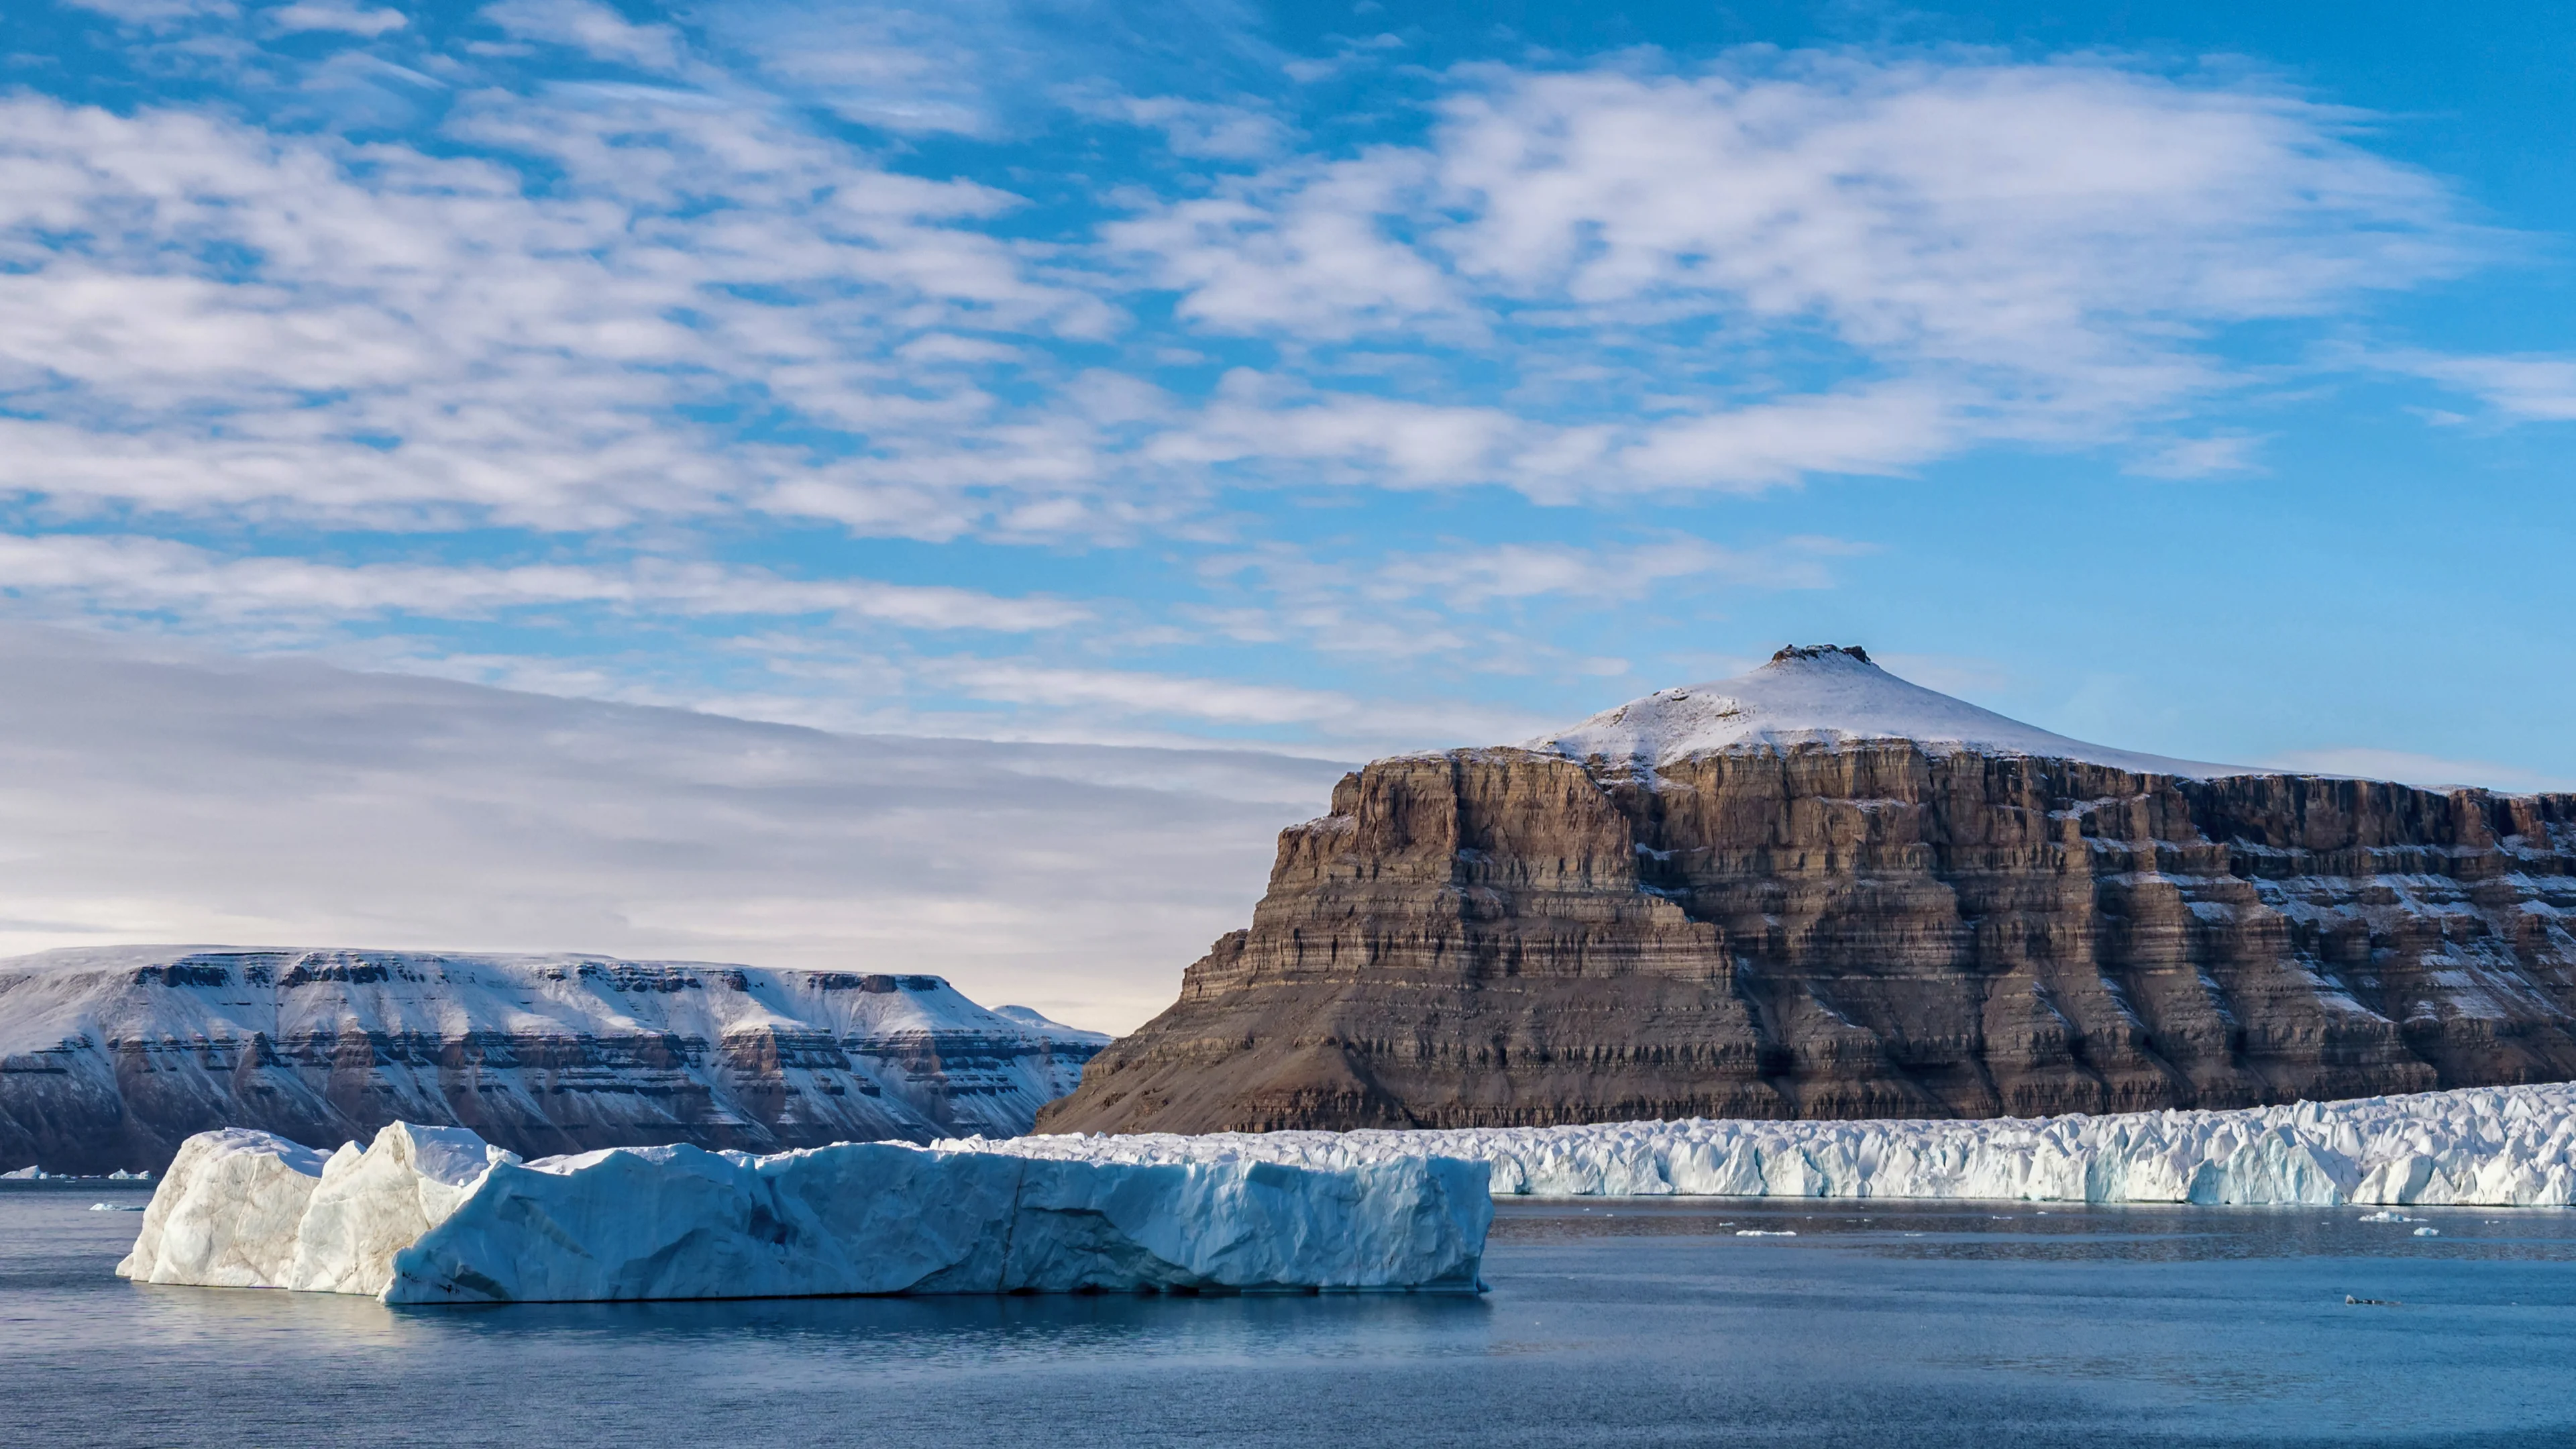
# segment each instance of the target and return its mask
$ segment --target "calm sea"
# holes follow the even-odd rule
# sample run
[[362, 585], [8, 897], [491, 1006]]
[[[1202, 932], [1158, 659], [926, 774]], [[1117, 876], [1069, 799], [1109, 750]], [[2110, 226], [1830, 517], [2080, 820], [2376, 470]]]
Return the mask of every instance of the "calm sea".
[[389, 1310], [371, 1301], [262, 1291], [138, 1288], [109, 1276], [138, 1222], [139, 1190], [88, 1184], [0, 1184], [0, 1445], [531, 1444], [558, 1445], [1691, 1445], [2576, 1445], [2576, 1213], [2416, 1210], [2422, 1224], [2361, 1223], [2359, 1210], [2061, 1209], [1702, 1202], [1503, 1205], [1480, 1298], [965, 1299]]

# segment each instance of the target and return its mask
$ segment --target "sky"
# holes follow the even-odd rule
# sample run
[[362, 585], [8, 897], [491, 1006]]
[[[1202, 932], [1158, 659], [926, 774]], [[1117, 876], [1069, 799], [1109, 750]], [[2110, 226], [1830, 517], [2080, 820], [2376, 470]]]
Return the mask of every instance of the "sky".
[[[1738, 673], [1787, 642], [1859, 643], [1904, 676], [2062, 733], [2155, 754], [2520, 789], [2576, 787], [2568, 444], [2576, 435], [2575, 16], [2533, 4], [1324, 4], [496, 0], [13, 0], [0, 22], [0, 609], [20, 687], [87, 647], [186, 698], [208, 671], [284, 669], [467, 714], [625, 706], [689, 739], [702, 719], [901, 741], [907, 761], [996, 745], [1236, 754], [1274, 783], [1315, 762], [1528, 736], [1659, 687]], [[573, 950], [583, 917], [476, 932], [432, 913], [382, 930]], [[54, 922], [80, 932], [229, 919], [141, 906]], [[1208, 888], [1240, 914], [1259, 864]], [[318, 905], [258, 920], [357, 928]]]
[[241, 660], [39, 626], [0, 626], [0, 861], [0, 957], [64, 946], [147, 943], [578, 951], [646, 959], [742, 961], [766, 966], [935, 972], [986, 1004], [1023, 1004], [1082, 1026], [1123, 1032], [1170, 1004], [1182, 968], [1246, 916], [1268, 870], [1276, 829], [1317, 813], [1341, 766], [1272, 752], [870, 737], [282, 659]]

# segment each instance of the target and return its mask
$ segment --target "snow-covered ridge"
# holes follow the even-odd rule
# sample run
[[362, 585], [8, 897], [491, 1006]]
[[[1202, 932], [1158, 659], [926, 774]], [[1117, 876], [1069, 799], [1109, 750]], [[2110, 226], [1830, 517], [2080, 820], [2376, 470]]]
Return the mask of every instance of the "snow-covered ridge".
[[335, 1292], [416, 1304], [1112, 1290], [1243, 1291], [1474, 1290], [1492, 1207], [1483, 1163], [1391, 1157], [1328, 1170], [1239, 1161], [1152, 1164], [1038, 1157], [998, 1150], [929, 1151], [898, 1143], [846, 1144], [763, 1157], [684, 1146], [624, 1148], [525, 1163], [465, 1130], [392, 1124], [363, 1152], [352, 1142], [329, 1156], [267, 1134], [234, 1129], [189, 1138], [156, 1193], [119, 1274], [139, 1282]]
[[1583, 760], [1594, 757], [1657, 766], [1709, 752], [1876, 740], [1909, 740], [1933, 750], [2071, 759], [2138, 772], [2201, 778], [2270, 772], [2235, 766], [2181, 760], [2090, 744], [2042, 730], [1898, 678], [1877, 666], [1857, 647], [1819, 645], [1784, 648], [1762, 667], [1734, 678], [1662, 690], [1595, 715], [1562, 731], [1521, 742], [1518, 747]]
[[1143, 1163], [1255, 1161], [1329, 1168], [1421, 1154], [1490, 1162], [1497, 1195], [1593, 1196], [1700, 1195], [2218, 1204], [2576, 1206], [2576, 1083], [2472, 1089], [2249, 1109], [1958, 1121], [1678, 1121], [1541, 1128], [1024, 1138], [1001, 1146], [1030, 1155]]
[[321, 1142], [369, 1134], [389, 1120], [475, 1125], [487, 1135], [532, 1154], [662, 1139], [755, 1149], [953, 1133], [1026, 1131], [1039, 1105], [1073, 1088], [1083, 1062], [1110, 1038], [1027, 1014], [989, 1012], [931, 974], [753, 968], [721, 963], [623, 960], [595, 955], [139, 946], [58, 951], [0, 961], [0, 1170], [37, 1163], [54, 1172], [160, 1167], [189, 1133], [220, 1125], [250, 1126]]

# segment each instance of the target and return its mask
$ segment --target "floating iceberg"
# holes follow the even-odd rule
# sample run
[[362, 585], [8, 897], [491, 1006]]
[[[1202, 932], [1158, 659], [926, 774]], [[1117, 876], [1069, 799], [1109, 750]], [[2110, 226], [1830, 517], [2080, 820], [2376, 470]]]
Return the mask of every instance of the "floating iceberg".
[[1944, 1121], [1679, 1121], [1534, 1128], [1021, 1138], [1006, 1145], [1013, 1152], [1072, 1160], [1174, 1163], [1257, 1161], [1330, 1169], [1418, 1155], [1491, 1163], [1494, 1193], [1559, 1196], [1726, 1195], [1825, 1198], [1968, 1199], [2125, 1203], [2567, 1206], [2576, 1203], [2576, 1083], [2472, 1089], [2238, 1110]]
[[900, 1143], [845, 1144], [760, 1157], [683, 1145], [616, 1149], [524, 1162], [466, 1130], [391, 1124], [363, 1152], [352, 1142], [327, 1157], [270, 1134], [234, 1129], [190, 1137], [163, 1178], [118, 1275], [149, 1283], [263, 1287], [374, 1295], [391, 1304], [1118, 1290], [1219, 1291], [1474, 1289], [1492, 1208], [1485, 1163], [1387, 1154], [1333, 1169], [1244, 1160], [1152, 1164], [1025, 1154], [992, 1145], [942, 1152]]

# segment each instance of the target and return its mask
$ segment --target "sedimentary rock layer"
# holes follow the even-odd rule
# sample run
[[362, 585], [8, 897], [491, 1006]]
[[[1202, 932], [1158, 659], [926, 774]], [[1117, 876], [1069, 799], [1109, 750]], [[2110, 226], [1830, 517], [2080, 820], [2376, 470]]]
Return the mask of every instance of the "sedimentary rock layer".
[[581, 956], [501, 956], [379, 951], [119, 948], [0, 960], [0, 1167], [80, 1172], [161, 1168], [190, 1134], [222, 1127], [251, 1127], [316, 1145], [369, 1136], [394, 1119], [466, 1127], [527, 1156], [672, 1141], [761, 1151], [853, 1140], [1025, 1131], [1038, 1105], [1066, 1091], [1105, 1035], [979, 1008], [934, 976], [787, 970]]
[[2476, 1089], [2246, 1109], [1962, 1121], [1720, 1121], [1634, 1122], [1561, 1127], [1238, 1134], [1033, 1137], [1010, 1145], [1016, 1151], [1086, 1160], [1153, 1162], [1258, 1161], [1334, 1169], [1391, 1157], [1442, 1156], [1489, 1162], [1495, 1195], [1588, 1196], [1692, 1195], [2183, 1204], [2576, 1207], [2576, 1086], [2554, 1085]]
[[1041, 1132], [1507, 1126], [1644, 1119], [1961, 1117], [2208, 1108], [2576, 1078], [2576, 800], [2193, 766], [2064, 741], [1890, 678], [1851, 651], [1787, 651], [1755, 677], [1654, 696], [1528, 745], [1384, 759], [1341, 781], [1328, 816], [1284, 832], [1269, 889], [1252, 920], [1188, 970], [1175, 1006], [1092, 1061], [1079, 1091], [1040, 1114]]
[[463, 1130], [393, 1123], [363, 1152], [352, 1142], [328, 1158], [273, 1136], [236, 1129], [190, 1138], [157, 1190], [120, 1275], [143, 1282], [363, 1294], [407, 1304], [1023, 1292], [1473, 1289], [1492, 1210], [1484, 1163], [1388, 1154], [1334, 1169], [1239, 1161], [1150, 1164], [1023, 1154], [989, 1143], [931, 1152], [896, 1143], [846, 1144], [762, 1157], [679, 1146], [618, 1149], [524, 1163]]

